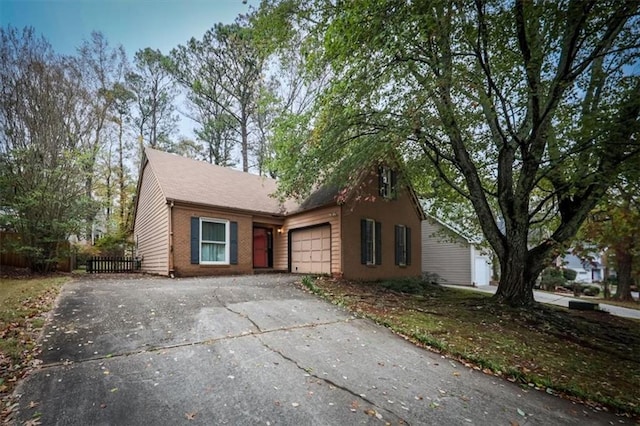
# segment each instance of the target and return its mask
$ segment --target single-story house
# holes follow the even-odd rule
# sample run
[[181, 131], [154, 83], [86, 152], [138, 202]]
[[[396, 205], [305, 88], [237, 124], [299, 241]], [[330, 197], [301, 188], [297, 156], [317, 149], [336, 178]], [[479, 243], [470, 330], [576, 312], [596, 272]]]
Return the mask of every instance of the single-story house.
[[245, 274], [268, 270], [310, 274], [329, 274], [351, 279], [368, 280], [420, 275], [421, 242], [418, 230], [424, 215], [412, 188], [398, 186], [395, 172], [386, 166], [371, 171], [359, 193], [342, 200], [337, 197], [339, 191], [321, 188], [301, 203], [291, 200], [282, 203], [273, 195], [278, 187], [275, 180], [147, 148], [142, 163], [134, 214], [134, 239], [144, 272], [170, 276], [188, 276], [230, 274]]
[[492, 270], [492, 258], [479, 245], [480, 241], [467, 236], [450, 225], [430, 215], [426, 215], [426, 219], [422, 221], [421, 227], [422, 237], [422, 269], [423, 275], [437, 279], [438, 283], [460, 285], [475, 286], [490, 285]]
[[590, 256], [581, 257], [569, 250], [562, 258], [558, 258], [556, 261], [557, 266], [574, 270], [576, 273], [575, 281], [577, 282], [590, 284], [596, 282], [602, 282], [605, 278], [605, 271], [604, 258], [602, 253], [595, 253]]

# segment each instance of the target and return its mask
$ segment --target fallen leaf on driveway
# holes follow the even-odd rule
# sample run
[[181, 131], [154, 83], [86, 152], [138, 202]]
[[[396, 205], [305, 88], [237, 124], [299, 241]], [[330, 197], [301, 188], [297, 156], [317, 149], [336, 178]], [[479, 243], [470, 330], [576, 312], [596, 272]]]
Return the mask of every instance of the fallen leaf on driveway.
[[194, 420], [197, 414], [196, 412], [188, 412], [190, 413], [185, 413], [185, 417], [189, 420]]
[[510, 421], [510, 426], [519, 426], [519, 423], [516, 421]]
[[29, 406], [29, 408], [34, 408], [38, 406], [39, 404], [39, 402], [34, 401], [30, 401]]
[[40, 419], [32, 419], [25, 421], [23, 424], [23, 426], [34, 426], [41, 425], [41, 422], [38, 420]]
[[293, 407], [298, 407], [300, 404], [296, 402], [295, 402], [291, 404]]

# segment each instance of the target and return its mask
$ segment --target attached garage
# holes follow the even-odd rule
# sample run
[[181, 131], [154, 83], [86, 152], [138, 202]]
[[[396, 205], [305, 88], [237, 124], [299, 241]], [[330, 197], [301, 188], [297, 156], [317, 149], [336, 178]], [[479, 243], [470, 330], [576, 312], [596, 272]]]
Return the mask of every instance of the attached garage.
[[291, 230], [291, 272], [296, 273], [323, 274], [329, 274], [331, 271], [331, 229], [329, 225], [299, 230]]

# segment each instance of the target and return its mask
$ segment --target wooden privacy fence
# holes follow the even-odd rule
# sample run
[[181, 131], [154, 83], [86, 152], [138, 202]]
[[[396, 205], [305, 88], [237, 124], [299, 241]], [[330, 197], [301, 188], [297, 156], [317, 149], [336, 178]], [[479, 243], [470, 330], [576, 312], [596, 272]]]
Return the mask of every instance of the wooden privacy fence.
[[[28, 265], [28, 260], [23, 254], [16, 252], [15, 247], [19, 246], [22, 238], [20, 234], [13, 232], [0, 231], [0, 266], [9, 266], [19, 268], [26, 268]], [[58, 271], [71, 272], [75, 266], [75, 256], [68, 241], [62, 241], [57, 244], [58, 259], [54, 269]]]
[[86, 271], [89, 273], [117, 273], [136, 272], [141, 269], [141, 263], [140, 259], [127, 257], [92, 257], [87, 260], [86, 267]]

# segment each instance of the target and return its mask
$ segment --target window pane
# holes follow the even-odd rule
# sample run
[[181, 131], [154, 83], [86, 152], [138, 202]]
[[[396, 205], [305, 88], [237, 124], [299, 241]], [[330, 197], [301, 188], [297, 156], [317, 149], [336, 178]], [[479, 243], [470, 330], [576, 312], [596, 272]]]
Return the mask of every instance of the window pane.
[[226, 225], [223, 223], [210, 222], [202, 221], [202, 241], [211, 241], [226, 242]]
[[400, 252], [400, 264], [405, 265], [406, 263], [406, 228], [403, 226], [399, 226], [399, 234], [398, 236], [399, 246], [398, 248]]
[[374, 235], [375, 231], [375, 222], [371, 220], [367, 220], [366, 225], [366, 238], [365, 236], [366, 244], [366, 259], [367, 263], [373, 264], [375, 259], [374, 258], [374, 247], [375, 239]]
[[201, 261], [208, 262], [226, 262], [225, 253], [226, 244], [210, 243], [201, 243]]

